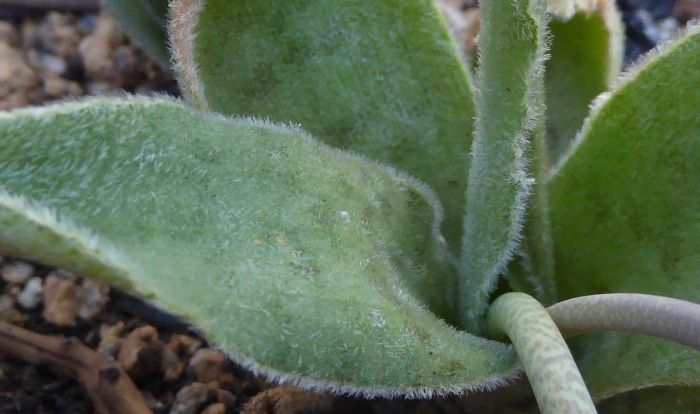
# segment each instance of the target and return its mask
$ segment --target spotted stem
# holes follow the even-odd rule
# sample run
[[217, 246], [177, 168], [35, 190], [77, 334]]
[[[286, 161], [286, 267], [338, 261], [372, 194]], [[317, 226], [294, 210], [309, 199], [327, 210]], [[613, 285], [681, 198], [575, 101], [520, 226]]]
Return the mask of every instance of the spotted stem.
[[592, 414], [598, 413], [585, 384], [566, 343], [559, 330], [547, 311], [535, 298], [523, 293], [512, 292], [502, 295], [491, 305], [487, 317], [488, 325], [495, 336], [507, 335], [512, 342], [532, 387], [538, 404], [542, 414], [562, 414], [569, 413]]
[[700, 305], [687, 301], [652, 295], [624, 293], [614, 293], [579, 297], [561, 302], [546, 309], [564, 337], [569, 337], [588, 332], [602, 330], [610, 330], [649, 335], [678, 342], [700, 351]]

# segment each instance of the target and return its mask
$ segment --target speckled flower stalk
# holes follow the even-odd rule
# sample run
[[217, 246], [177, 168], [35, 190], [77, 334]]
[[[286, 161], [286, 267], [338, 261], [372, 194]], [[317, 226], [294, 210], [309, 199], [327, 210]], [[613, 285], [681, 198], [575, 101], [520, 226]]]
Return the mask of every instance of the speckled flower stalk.
[[686, 301], [653, 295], [622, 293], [585, 296], [563, 301], [546, 309], [563, 336], [567, 337], [598, 330], [611, 330], [650, 335], [674, 341], [700, 350], [700, 305]]
[[649, 335], [678, 342], [700, 350], [700, 305], [685, 301], [653, 295], [621, 293], [585, 296], [561, 302], [545, 309], [540, 303], [530, 296], [522, 293], [508, 293], [498, 298], [491, 307], [488, 316], [489, 326], [495, 336], [507, 335], [511, 340], [528, 376], [542, 413], [596, 413], [595, 408], [576, 365], [563, 338], [600, 330], [610, 330]]
[[521, 293], [508, 293], [499, 297], [491, 306], [488, 315], [488, 325], [496, 336], [508, 335], [512, 342], [532, 387], [542, 414], [579, 413], [583, 414], [596, 413], [596, 409], [574, 360], [559, 330], [545, 308], [531, 296]]

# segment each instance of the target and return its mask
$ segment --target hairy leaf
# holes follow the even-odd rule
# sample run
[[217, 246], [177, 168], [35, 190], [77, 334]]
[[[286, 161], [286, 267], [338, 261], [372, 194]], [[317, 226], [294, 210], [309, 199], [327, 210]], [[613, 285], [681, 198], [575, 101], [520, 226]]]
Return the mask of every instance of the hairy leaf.
[[118, 19], [125, 28], [125, 32], [138, 44], [142, 46], [150, 55], [165, 67], [169, 67], [170, 55], [167, 46], [166, 31], [168, 12], [168, 0], [105, 0], [107, 7]]
[[252, 0], [179, 0], [174, 3], [171, 29], [181, 86], [197, 106], [226, 114], [253, 115], [277, 121], [298, 123], [319, 139], [331, 145], [361, 153], [409, 172], [434, 188], [445, 206], [443, 233], [456, 252], [461, 235], [468, 160], [474, 117], [472, 92], [467, 72], [432, 0], [389, 0], [385, 1], [351, 0], [290, 0], [271, 2]]
[[541, 118], [533, 135], [532, 154], [530, 173], [534, 178], [524, 223], [523, 232], [524, 237], [513, 260], [505, 271], [504, 276], [511, 289], [530, 294], [546, 305], [556, 303], [556, 285], [554, 272], [553, 245], [549, 217], [548, 197], [545, 179], [546, 170], [545, 163], [547, 152], [544, 136], [545, 120]]
[[0, 251], [106, 280], [150, 298], [158, 305], [191, 321], [234, 359], [273, 378], [291, 378], [305, 386], [375, 395], [415, 395], [483, 388], [500, 382], [516, 372], [515, 358], [507, 346], [454, 330], [423, 307], [447, 296], [445, 253], [437, 231], [439, 212], [431, 194], [404, 176], [312, 141], [301, 131], [250, 120], [231, 120], [197, 113], [177, 103], [145, 99], [103, 100], [0, 114]]
[[609, 88], [619, 72], [622, 59], [622, 33], [620, 17], [613, 1], [547, 1], [548, 10], [554, 17], [549, 22], [551, 44], [545, 74], [547, 144], [543, 144], [539, 139], [534, 141], [534, 159], [532, 173], [535, 179], [534, 193], [530, 200], [524, 240], [516, 258], [508, 268], [507, 279], [511, 288], [531, 294], [546, 304], [553, 304], [557, 300], [550, 225], [548, 215], [548, 198], [546, 188], [541, 187], [547, 167], [557, 160], [573, 140], [595, 96]]
[[518, 245], [526, 216], [525, 205], [532, 190], [533, 178], [529, 170], [533, 167], [533, 141], [542, 140], [543, 128], [537, 128], [543, 111], [542, 99], [545, 22], [543, 2], [522, 0], [499, 0], [486, 2], [481, 4], [480, 65], [477, 80], [478, 85], [476, 131], [469, 177], [462, 258], [462, 277], [460, 281], [460, 314], [463, 318], [463, 325], [474, 330], [486, 309], [489, 295]]
[[590, 105], [597, 95], [609, 89], [618, 75], [621, 68], [623, 53], [623, 32], [621, 18], [613, 1], [605, 0], [592, 2], [577, 2], [577, 13], [568, 19], [555, 18], [550, 21], [551, 39], [550, 58], [546, 65], [547, 140], [552, 164], [564, 153], [574, 139], [586, 116]]
[[[598, 101], [579, 136], [575, 149], [554, 172], [549, 184], [558, 289], [562, 299], [593, 293], [626, 292], [657, 294], [700, 303], [700, 254], [700, 221], [697, 214], [700, 201], [700, 97], [697, 90], [700, 80], [700, 72], [695, 69], [700, 51], [700, 28], [694, 27], [682, 38], [647, 57], [646, 61], [624, 77], [615, 90]], [[575, 341], [580, 357], [580, 366], [595, 397], [600, 399], [628, 390], [655, 385], [700, 384], [700, 354], [688, 348], [656, 339], [607, 333], [586, 336]]]

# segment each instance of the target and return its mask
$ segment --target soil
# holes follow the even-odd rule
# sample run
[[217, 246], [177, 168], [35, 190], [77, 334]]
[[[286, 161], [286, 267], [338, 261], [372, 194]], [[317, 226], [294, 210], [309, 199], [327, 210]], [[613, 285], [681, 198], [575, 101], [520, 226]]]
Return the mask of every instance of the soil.
[[[45, 335], [76, 338], [84, 344], [119, 363], [136, 385], [153, 413], [190, 414], [261, 413], [451, 413], [466, 412], [489, 413], [531, 413], [536, 407], [525, 379], [506, 390], [473, 394], [467, 398], [440, 398], [429, 400], [372, 400], [311, 394], [291, 387], [281, 387], [252, 376], [219, 353], [185, 323], [148, 305], [139, 299], [64, 271], [0, 257], [0, 320]], [[117, 23], [105, 12], [71, 13], [4, 6], [0, 0], [0, 109], [42, 104], [55, 100], [81, 96], [131, 93], [180, 95], [169, 71], [150, 59], [121, 32]], [[31, 413], [95, 413], [90, 397], [77, 381], [54, 372], [51, 366], [34, 364], [6, 355], [0, 355], [0, 412], [8, 414]], [[627, 63], [666, 38], [681, 24], [700, 13], [700, 0], [619, 0], [627, 25]], [[473, 2], [464, 1], [465, 8], [473, 7]]]

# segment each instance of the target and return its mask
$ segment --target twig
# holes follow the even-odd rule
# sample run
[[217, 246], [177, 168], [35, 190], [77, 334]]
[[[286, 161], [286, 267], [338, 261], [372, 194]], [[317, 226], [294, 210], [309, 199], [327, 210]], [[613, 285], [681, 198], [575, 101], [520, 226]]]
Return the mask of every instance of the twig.
[[38, 364], [47, 364], [57, 371], [78, 380], [84, 387], [92, 399], [96, 412], [100, 414], [153, 414], [145, 403], [141, 394], [125, 372], [114, 362], [84, 345], [75, 338], [64, 338], [54, 337], [38, 334], [0, 321], [0, 352]]
[[99, 10], [99, 2], [96, 0], [0, 0], [0, 8], [10, 8], [20, 10], [29, 10], [33, 11], [44, 10], [58, 10], [82, 12], [93, 12]]

